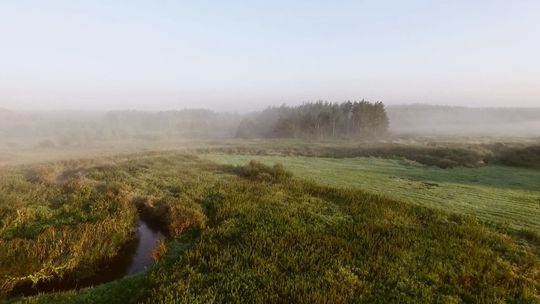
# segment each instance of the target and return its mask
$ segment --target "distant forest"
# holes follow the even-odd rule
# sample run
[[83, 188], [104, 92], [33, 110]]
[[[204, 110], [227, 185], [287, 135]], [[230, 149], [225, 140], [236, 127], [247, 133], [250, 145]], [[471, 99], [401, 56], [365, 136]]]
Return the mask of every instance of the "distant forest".
[[322, 102], [307, 103], [295, 107], [285, 106], [268, 108], [261, 112], [247, 114], [223, 113], [200, 109], [188, 109], [176, 111], [151, 112], [133, 111], [92, 112], [74, 111], [27, 111], [19, 112], [0, 109], [0, 138], [7, 142], [11, 139], [32, 138], [44, 138], [43, 146], [79, 146], [107, 140], [132, 139], [147, 140], [165, 140], [179, 138], [209, 139], [243, 137], [267, 137], [316, 138], [378, 136], [386, 132], [389, 124], [383, 103], [357, 102], [334, 103]]
[[340, 104], [320, 101], [312, 103], [305, 103], [299, 106], [292, 107], [284, 105], [277, 107], [271, 107], [253, 116], [242, 121], [238, 129], [237, 136], [242, 138], [263, 137], [298, 138], [316, 138], [320, 139], [331, 138], [356, 138], [377, 137], [388, 133], [389, 121], [383, 102], [377, 102], [373, 103], [363, 100], [359, 102], [344, 102]]
[[230, 138], [235, 136], [239, 124], [242, 118], [241, 114], [227, 113], [222, 113], [201, 109], [185, 109], [187, 110], [156, 112], [128, 111], [94, 112], [66, 111], [50, 112], [14, 112], [0, 109], [0, 138], [4, 140], [26, 138], [48, 138], [49, 145], [72, 146], [77, 146], [94, 143], [105, 140], [136, 139], [143, 140], [153, 140], [181, 138]]
[[261, 138], [298, 138], [321, 139], [344, 138], [349, 139], [378, 137], [386, 133], [399, 134], [436, 134], [505, 135], [515, 135], [540, 136], [540, 108], [475, 108], [422, 105], [385, 106], [382, 102], [371, 103], [366, 101], [335, 103], [318, 101], [295, 106], [270, 107], [260, 112], [242, 114], [217, 112], [203, 109], [189, 109], [174, 111], [153, 112], [135, 111], [113, 111], [109, 112], [89, 111], [12, 111], [0, 108], [0, 147], [14, 147], [23, 143], [30, 145], [37, 142], [42, 146], [81, 146], [90, 145], [109, 140], [142, 140], [146, 141], [180, 139]]

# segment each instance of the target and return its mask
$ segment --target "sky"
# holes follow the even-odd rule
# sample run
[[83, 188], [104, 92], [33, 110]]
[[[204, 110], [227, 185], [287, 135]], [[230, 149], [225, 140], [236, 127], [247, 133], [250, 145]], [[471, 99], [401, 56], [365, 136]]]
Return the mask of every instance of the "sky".
[[27, 109], [113, 110], [118, 109], [165, 110], [192, 107], [241, 112], [261, 109], [269, 105], [290, 104], [319, 100], [339, 101], [364, 99], [393, 104], [424, 103], [444, 105], [514, 107], [540, 107], [540, 0], [416, 1], [338, 1], [283, 1], [203, 1], [128, 0], [106, 1], [2, 0], [0, 4], [0, 108]]

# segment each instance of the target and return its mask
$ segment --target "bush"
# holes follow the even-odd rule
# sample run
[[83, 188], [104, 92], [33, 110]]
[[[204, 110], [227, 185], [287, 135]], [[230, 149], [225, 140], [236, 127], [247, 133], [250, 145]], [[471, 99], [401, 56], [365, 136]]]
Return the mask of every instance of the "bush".
[[327, 147], [317, 154], [320, 156], [337, 158], [362, 157], [402, 158], [430, 166], [435, 166], [446, 169], [460, 166], [469, 167], [476, 167], [484, 163], [484, 155], [476, 151], [462, 148], [448, 148], [434, 147], [414, 146], [392, 145], [383, 145], [372, 147], [359, 147], [355, 148], [351, 147]]
[[540, 145], [539, 145], [516, 149], [509, 149], [500, 155], [497, 162], [504, 165], [511, 166], [540, 169]]
[[290, 178], [293, 174], [285, 170], [282, 164], [277, 163], [271, 167], [263, 164], [257, 161], [252, 160], [248, 165], [236, 167], [233, 168], [233, 171], [240, 176], [254, 181], [273, 182], [280, 182], [289, 178]]

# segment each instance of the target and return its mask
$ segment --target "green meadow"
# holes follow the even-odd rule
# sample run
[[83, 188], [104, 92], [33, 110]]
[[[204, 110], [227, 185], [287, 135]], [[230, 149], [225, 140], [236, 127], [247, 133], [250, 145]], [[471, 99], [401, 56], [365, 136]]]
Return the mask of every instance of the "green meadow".
[[[393, 160], [369, 159], [332, 159], [297, 157], [262, 157], [215, 154], [197, 156], [172, 152], [156, 152], [9, 168], [2, 172], [0, 183], [0, 298], [9, 303], [479, 303], [540, 303], [540, 272], [539, 239], [536, 233], [515, 234], [468, 215], [477, 212], [480, 219], [498, 220], [496, 211], [482, 215], [481, 209], [465, 208], [479, 203], [478, 188], [489, 198], [504, 194], [499, 200], [500, 208], [513, 217], [510, 225], [534, 229], [534, 206], [522, 208], [505, 199], [515, 196], [514, 201], [539, 194], [533, 182], [538, 175], [533, 171], [493, 167], [445, 171]], [[168, 232], [168, 240], [154, 252], [155, 264], [146, 272], [89, 288], [26, 297], [9, 293], [19, 284], [49, 281], [68, 276], [91, 276], [93, 271], [105, 266], [130, 237], [129, 227], [133, 227], [137, 217], [148, 218]], [[451, 194], [452, 189], [460, 189], [459, 208], [444, 200], [439, 193]], [[515, 174], [505, 179], [488, 178], [489, 172]], [[460, 175], [471, 179], [468, 183], [459, 183]], [[531, 221], [520, 223], [517, 219], [526, 219], [528, 210]]]
[[266, 164], [281, 163], [296, 176], [320, 183], [338, 187], [349, 187], [361, 189], [411, 203], [462, 214], [473, 215], [486, 221], [509, 226], [515, 229], [528, 229], [540, 234], [540, 171], [529, 169], [492, 165], [475, 168], [460, 167], [449, 169], [427, 166], [405, 160], [374, 158], [347, 158], [343, 159], [299, 156], [274, 156], [223, 154], [204, 154], [203, 157], [219, 163], [237, 165], [244, 164], [254, 159]]

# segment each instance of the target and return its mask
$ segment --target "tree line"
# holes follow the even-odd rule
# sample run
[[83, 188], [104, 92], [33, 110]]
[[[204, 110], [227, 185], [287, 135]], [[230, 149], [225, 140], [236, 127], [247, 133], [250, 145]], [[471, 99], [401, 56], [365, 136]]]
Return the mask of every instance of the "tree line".
[[335, 103], [321, 101], [310, 103], [305, 103], [299, 106], [289, 106], [271, 107], [252, 117], [244, 119], [239, 125], [237, 136], [246, 138], [253, 137], [312, 138], [322, 139], [344, 137], [375, 137], [383, 135], [388, 131], [389, 121], [384, 104], [380, 102], [371, 102], [363, 100], [351, 102]]
[[270, 107], [260, 112], [243, 114], [231, 113], [223, 113], [202, 109], [187, 109], [176, 111], [153, 112], [129, 111], [96, 112], [74, 111], [60, 111], [54, 112], [26, 111], [17, 112], [0, 109], [0, 146], [16, 144], [18, 139], [44, 140], [42, 147], [65, 146], [84, 146], [108, 140], [166, 140], [176, 138], [214, 139], [239, 137], [248, 138], [280, 137], [285, 138], [309, 138], [320, 139], [344, 137], [348, 138], [384, 135], [388, 128], [388, 119], [384, 105], [380, 102], [372, 103], [363, 100], [358, 102], [331, 103], [322, 101], [303, 104], [299, 106], [286, 106]]

